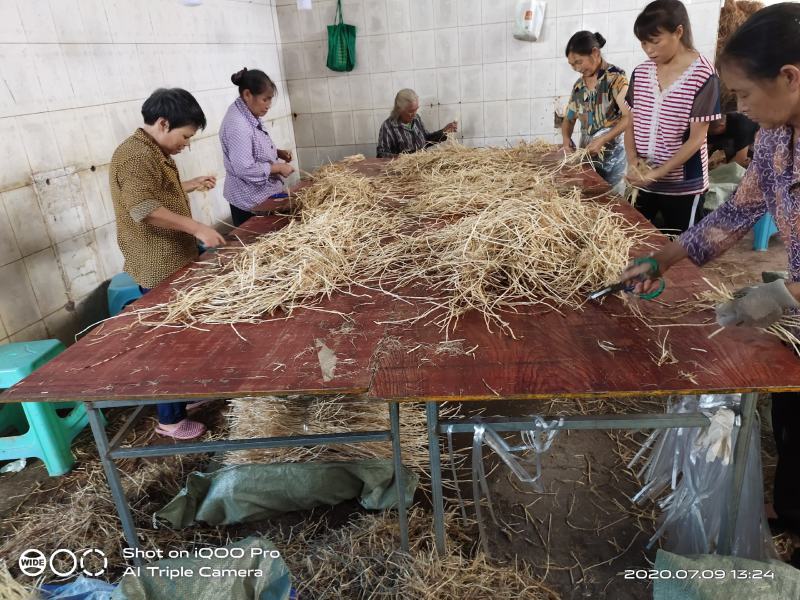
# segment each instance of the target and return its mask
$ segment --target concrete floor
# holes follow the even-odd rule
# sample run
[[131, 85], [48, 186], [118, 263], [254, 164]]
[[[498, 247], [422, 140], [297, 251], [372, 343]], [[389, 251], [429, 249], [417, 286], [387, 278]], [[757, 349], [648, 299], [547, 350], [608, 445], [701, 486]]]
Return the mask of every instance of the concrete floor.
[[[542, 567], [536, 571], [566, 599], [589, 598], [596, 599], [633, 600], [652, 598], [652, 588], [645, 582], [625, 581], [620, 573], [627, 568], [647, 568], [655, 553], [644, 548], [652, 529], [654, 512], [643, 511], [636, 515], [625, 512], [630, 508], [629, 496], [638, 489], [638, 483], [625, 473], [619, 451], [619, 439], [601, 432], [578, 432], [559, 436], [545, 462], [544, 486], [546, 491], [540, 501], [509, 479], [505, 468], [498, 469], [489, 479], [497, 513], [509, 527], [490, 528], [490, 551], [496, 560], [512, 560], [516, 555]], [[752, 252], [752, 236], [748, 235], [723, 257], [704, 268], [706, 276], [737, 286], [760, 281], [762, 270], [786, 270], [786, 256], [782, 243], [775, 237], [766, 252]], [[48, 478], [42, 464], [34, 460], [21, 473], [0, 475], [0, 533], [11, 522], [26, 498], [57, 483]], [[511, 412], [543, 414], [545, 407], [517, 403]], [[532, 501], [538, 502], [531, 508], [538, 525], [528, 523], [521, 505], [530, 505]], [[771, 480], [769, 448], [766, 443], [765, 478]], [[80, 443], [89, 448], [92, 442], [90, 436], [82, 435]], [[542, 536], [550, 541], [548, 549], [541, 541]], [[15, 563], [16, 557], [0, 557]], [[635, 444], [642, 440], [637, 438], [629, 441]], [[551, 569], [543, 568], [549, 562]]]

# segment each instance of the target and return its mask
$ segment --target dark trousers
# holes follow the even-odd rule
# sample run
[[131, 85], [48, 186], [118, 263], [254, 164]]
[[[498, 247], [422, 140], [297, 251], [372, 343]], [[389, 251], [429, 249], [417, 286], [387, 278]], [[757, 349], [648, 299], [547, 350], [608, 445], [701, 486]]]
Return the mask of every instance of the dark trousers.
[[[255, 215], [253, 213], [235, 206], [229, 203], [231, 210], [232, 224], [237, 227], [241, 225], [246, 221]], [[269, 199], [288, 198], [288, 193], [282, 192], [270, 196]]]
[[675, 196], [661, 194], [639, 190], [636, 202], [636, 208], [652, 223], [657, 226], [666, 234], [682, 233], [701, 218], [704, 200], [703, 194], [698, 196], [694, 194]]
[[237, 227], [241, 225], [250, 218], [254, 216], [254, 213], [244, 210], [235, 206], [231, 204], [230, 206], [231, 212], [232, 224]]
[[800, 467], [800, 392], [772, 393], [772, 422], [778, 457], [774, 483], [774, 507], [778, 516], [788, 529], [800, 534], [800, 477], [797, 472]]
[[[165, 425], [175, 424], [185, 419], [187, 415], [186, 410], [186, 402], [176, 402], [172, 403], [164, 403], [156, 405], [159, 423]], [[150, 291], [150, 289], [139, 286], [141, 293], [145, 294]]]

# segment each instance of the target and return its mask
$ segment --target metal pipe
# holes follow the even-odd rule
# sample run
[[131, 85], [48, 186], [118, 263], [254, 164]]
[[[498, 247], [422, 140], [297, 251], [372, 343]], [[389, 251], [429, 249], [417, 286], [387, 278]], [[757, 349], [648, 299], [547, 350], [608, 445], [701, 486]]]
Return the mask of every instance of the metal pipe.
[[389, 405], [395, 482], [397, 497], [398, 513], [401, 543], [401, 549], [407, 552], [409, 549], [409, 537], [408, 532], [407, 509], [405, 501], [405, 493], [404, 478], [402, 460], [402, 450], [400, 438], [400, 428], [399, 403], [392, 401]]
[[[442, 480], [439, 440], [439, 428], [438, 424], [439, 414], [439, 408], [437, 402], [426, 402], [426, 416], [428, 435], [431, 481], [433, 502], [435, 546], [438, 553], [443, 555], [445, 551], [444, 514]], [[467, 431], [473, 431], [472, 426]]]
[[120, 518], [124, 534], [129, 548], [136, 551], [133, 561], [136, 566], [142, 566], [143, 562], [138, 551], [140, 547], [129, 505], [123, 488], [121, 484], [119, 473], [110, 455], [110, 451], [104, 425], [98, 411], [91, 402], [86, 402], [85, 405], [90, 425], [111, 492]]
[[383, 441], [391, 441], [391, 431], [371, 431], [369, 432], [359, 432], [280, 437], [186, 443], [125, 448], [110, 451], [110, 457], [115, 458], [125, 458], [169, 456], [184, 454], [211, 453], [247, 450], [254, 449], [324, 445], [329, 445]]

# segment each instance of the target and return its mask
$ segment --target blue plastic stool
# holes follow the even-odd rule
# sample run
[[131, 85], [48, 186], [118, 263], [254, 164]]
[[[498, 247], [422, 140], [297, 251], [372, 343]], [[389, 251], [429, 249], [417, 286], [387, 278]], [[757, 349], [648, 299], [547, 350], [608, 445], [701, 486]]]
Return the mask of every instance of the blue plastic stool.
[[754, 235], [753, 250], [760, 251], [767, 251], [770, 237], [779, 231], [770, 213], [765, 213], [754, 226], [753, 231]]
[[123, 272], [117, 274], [112, 278], [107, 291], [108, 307], [110, 316], [114, 316], [120, 312], [130, 303], [142, 296], [139, 286], [127, 273]]
[[[88, 418], [83, 404], [75, 402], [27, 402], [0, 405], [0, 435], [13, 430], [17, 434], [0, 437], [0, 461], [34, 457], [41, 459], [45, 464], [49, 475], [54, 476], [65, 474], [73, 467], [74, 459], [71, 450], [72, 440], [87, 426]], [[13, 343], [0, 346], [0, 390], [11, 387], [66, 349], [58, 340], [42, 340], [30, 342]], [[70, 410], [66, 416], [59, 416], [57, 410]]]

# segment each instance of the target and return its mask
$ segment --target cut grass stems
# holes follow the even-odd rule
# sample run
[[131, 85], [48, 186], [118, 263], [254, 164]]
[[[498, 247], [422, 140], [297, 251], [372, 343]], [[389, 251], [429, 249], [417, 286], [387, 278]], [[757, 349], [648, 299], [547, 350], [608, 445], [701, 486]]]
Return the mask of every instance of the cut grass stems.
[[587, 291], [612, 282], [628, 263], [629, 251], [646, 237], [612, 208], [614, 204], [582, 200], [579, 171], [572, 166], [582, 157], [574, 154], [559, 162], [548, 157], [548, 144], [523, 144], [510, 148], [471, 148], [449, 143], [428, 151], [400, 156], [375, 177], [366, 177], [345, 164], [326, 165], [316, 172], [311, 185], [296, 192], [297, 212], [287, 226], [242, 247], [225, 249], [211, 262], [186, 274], [187, 284], [166, 303], [136, 311], [144, 324], [196, 327], [247, 322], [290, 316], [299, 308], [314, 308], [334, 294], [385, 293], [414, 302], [420, 310], [411, 320], [432, 323], [449, 334], [464, 314], [474, 310], [482, 314], [488, 329], [498, 328], [513, 336], [505, 315], [527, 306], [567, 311], [581, 308]]

